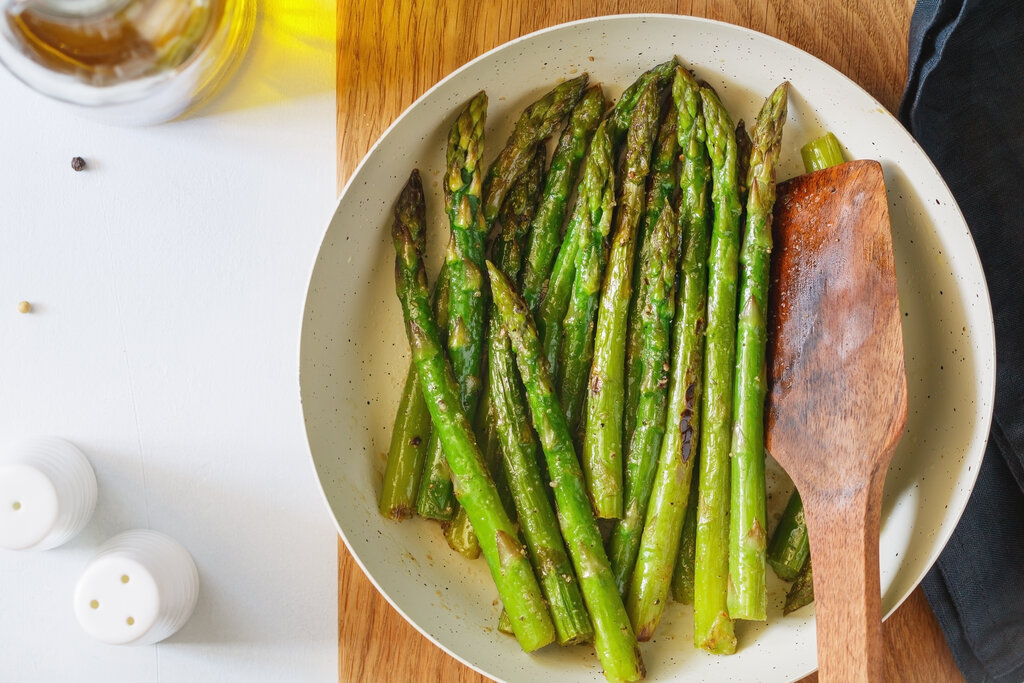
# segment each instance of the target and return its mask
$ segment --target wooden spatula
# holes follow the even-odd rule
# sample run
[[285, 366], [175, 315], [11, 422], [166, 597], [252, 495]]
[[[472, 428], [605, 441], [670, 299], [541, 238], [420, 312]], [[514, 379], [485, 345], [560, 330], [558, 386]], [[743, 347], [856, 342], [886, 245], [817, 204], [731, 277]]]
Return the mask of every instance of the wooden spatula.
[[802, 498], [810, 536], [816, 606], [819, 676], [824, 682], [882, 681], [882, 639], [878, 545], [882, 491], [887, 468], [906, 422], [907, 392], [901, 327], [887, 199], [880, 165], [873, 161], [854, 161], [780, 183], [775, 213], [768, 361], [770, 384], [768, 400], [767, 448], [792, 478]]

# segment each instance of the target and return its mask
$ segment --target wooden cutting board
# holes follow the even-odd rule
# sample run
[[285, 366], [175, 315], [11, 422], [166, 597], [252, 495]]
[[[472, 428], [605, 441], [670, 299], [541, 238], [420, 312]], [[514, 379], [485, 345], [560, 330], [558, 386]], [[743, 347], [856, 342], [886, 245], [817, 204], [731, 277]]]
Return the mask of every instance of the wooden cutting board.
[[[741, 25], [779, 38], [821, 58], [857, 82], [894, 112], [907, 77], [907, 31], [914, 0], [611, 0], [566, 0], [544, 3], [527, 0], [338, 0], [337, 144], [339, 153], [338, 180], [340, 189], [373, 142], [404, 109], [438, 80], [474, 57], [515, 37], [556, 24], [592, 16], [639, 12], [673, 13], [705, 17]], [[341, 683], [378, 681], [476, 683], [489, 680], [462, 665], [424, 638], [388, 605], [369, 582], [339, 540], [339, 679]], [[922, 591], [918, 588], [885, 625], [885, 664], [887, 681], [963, 682]]]

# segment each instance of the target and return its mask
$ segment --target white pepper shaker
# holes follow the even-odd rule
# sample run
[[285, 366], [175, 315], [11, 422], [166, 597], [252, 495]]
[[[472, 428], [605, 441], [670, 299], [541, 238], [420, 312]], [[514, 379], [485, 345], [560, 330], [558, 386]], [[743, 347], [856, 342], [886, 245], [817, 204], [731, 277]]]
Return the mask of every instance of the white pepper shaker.
[[74, 595], [74, 611], [81, 626], [93, 638], [111, 644], [152, 644], [167, 638], [179, 630], [190, 618], [198, 599], [199, 579], [196, 565], [187, 550], [174, 539], [160, 532], [140, 529], [123, 532], [104, 543], [78, 580]]
[[97, 485], [93, 468], [81, 450], [65, 440], [53, 437], [33, 437], [7, 447], [0, 456], [0, 547], [15, 550], [43, 550], [53, 548], [67, 542], [81, 531], [92, 517], [97, 500]]

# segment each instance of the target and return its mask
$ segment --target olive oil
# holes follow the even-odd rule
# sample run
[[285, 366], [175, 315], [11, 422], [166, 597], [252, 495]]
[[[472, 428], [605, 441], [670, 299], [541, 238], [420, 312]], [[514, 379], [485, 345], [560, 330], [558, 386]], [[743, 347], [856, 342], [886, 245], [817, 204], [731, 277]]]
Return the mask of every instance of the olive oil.
[[[251, 37], [255, 11], [255, 0], [12, 0], [5, 5], [0, 28], [8, 44], [1, 56], [9, 68], [25, 82], [46, 94], [94, 109], [110, 104], [123, 111], [130, 101], [132, 113], [142, 113], [141, 119], [164, 120], [175, 117], [207, 98], [236, 66]], [[154, 103], [147, 114], [144, 100], [152, 97]]]

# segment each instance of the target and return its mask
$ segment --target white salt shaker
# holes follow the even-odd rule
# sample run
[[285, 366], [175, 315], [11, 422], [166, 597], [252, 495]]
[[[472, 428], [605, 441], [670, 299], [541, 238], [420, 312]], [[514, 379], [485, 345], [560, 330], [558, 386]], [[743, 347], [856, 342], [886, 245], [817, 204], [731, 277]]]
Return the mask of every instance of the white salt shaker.
[[111, 644], [152, 644], [167, 638], [179, 630], [190, 618], [198, 599], [199, 579], [196, 565], [187, 550], [174, 539], [162, 533], [149, 530], [130, 530], [108, 540], [89, 564], [75, 586], [74, 611], [81, 626], [93, 638]]
[[55, 437], [34, 437], [9, 446], [0, 455], [0, 547], [15, 550], [45, 550], [61, 545], [77, 535], [92, 517], [97, 497], [97, 484], [93, 469], [85, 455], [71, 443]]

